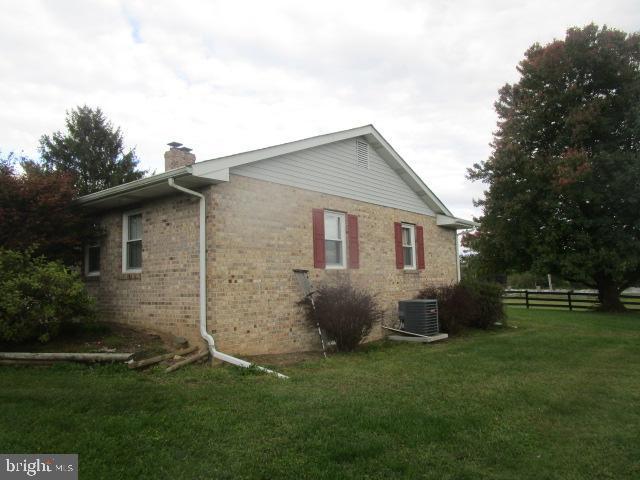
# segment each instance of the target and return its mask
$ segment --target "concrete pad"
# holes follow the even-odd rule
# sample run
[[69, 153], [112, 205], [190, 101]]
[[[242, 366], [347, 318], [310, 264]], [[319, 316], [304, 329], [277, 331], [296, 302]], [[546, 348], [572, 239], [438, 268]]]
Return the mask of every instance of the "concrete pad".
[[386, 338], [395, 341], [400, 341], [418, 343], [430, 343], [448, 338], [448, 334], [444, 333], [431, 336], [412, 336], [392, 335]]

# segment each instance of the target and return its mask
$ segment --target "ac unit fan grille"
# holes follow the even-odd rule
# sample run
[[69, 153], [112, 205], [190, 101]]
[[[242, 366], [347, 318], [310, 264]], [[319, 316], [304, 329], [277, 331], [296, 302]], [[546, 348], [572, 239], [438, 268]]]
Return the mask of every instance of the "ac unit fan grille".
[[435, 335], [439, 333], [439, 325], [437, 300], [413, 300], [411, 301], [403, 301], [399, 302], [399, 307], [400, 319], [402, 323], [402, 329], [408, 332], [424, 335]]

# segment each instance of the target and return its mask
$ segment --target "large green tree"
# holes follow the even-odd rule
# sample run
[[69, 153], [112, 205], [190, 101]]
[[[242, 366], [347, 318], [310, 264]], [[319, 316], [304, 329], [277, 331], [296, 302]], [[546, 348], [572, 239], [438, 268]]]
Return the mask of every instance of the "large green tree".
[[99, 108], [93, 109], [87, 106], [81, 106], [66, 113], [66, 132], [57, 131], [51, 135], [43, 135], [40, 140], [40, 151], [44, 164], [48, 169], [72, 174], [78, 195], [83, 195], [141, 178], [147, 173], [137, 169], [139, 161], [133, 148], [125, 152], [123, 137], [120, 128], [114, 128]]
[[501, 88], [495, 107], [499, 117], [490, 158], [469, 170], [470, 179], [485, 181], [489, 185], [483, 199], [477, 202], [483, 209], [479, 233], [472, 246], [493, 269], [501, 270], [549, 272], [598, 289], [602, 308], [608, 310], [623, 309], [618, 296], [622, 290], [640, 279], [640, 35], [593, 25], [569, 29], [564, 40], [556, 40], [544, 46], [535, 43], [526, 53], [518, 68], [520, 80]]

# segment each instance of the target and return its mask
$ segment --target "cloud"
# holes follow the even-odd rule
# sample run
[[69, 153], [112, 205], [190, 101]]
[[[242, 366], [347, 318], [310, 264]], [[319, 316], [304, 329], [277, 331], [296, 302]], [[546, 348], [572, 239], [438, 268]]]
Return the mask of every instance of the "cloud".
[[63, 128], [64, 111], [80, 104], [101, 106], [114, 124], [121, 126], [128, 144], [135, 146], [145, 168], [163, 170], [162, 154], [168, 141], [177, 140], [193, 147], [200, 160], [372, 122], [456, 215], [469, 217], [476, 213], [471, 199], [482, 194], [482, 186], [465, 180], [465, 168], [487, 157], [496, 119], [492, 106], [500, 86], [518, 79], [515, 67], [529, 45], [562, 37], [567, 27], [593, 21], [632, 31], [638, 28], [640, 13], [634, 1], [454, 1], [326, 1], [316, 4], [294, 1], [249, 2], [191, 1], [38, 1], [4, 2], [0, 9], [0, 148], [36, 155], [39, 136]]

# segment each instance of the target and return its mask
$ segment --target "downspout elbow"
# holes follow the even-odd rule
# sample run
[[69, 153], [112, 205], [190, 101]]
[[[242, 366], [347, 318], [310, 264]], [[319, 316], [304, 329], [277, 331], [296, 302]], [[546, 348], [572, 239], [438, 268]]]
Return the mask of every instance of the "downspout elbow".
[[213, 357], [234, 365], [246, 368], [254, 367], [264, 372], [276, 375], [278, 378], [287, 379], [288, 377], [282, 374], [223, 353], [219, 351], [215, 348], [215, 342], [212, 336], [208, 333], [207, 328], [206, 289], [206, 205], [204, 195], [200, 193], [186, 188], [175, 183], [174, 178], [168, 178], [168, 184], [169, 186], [182, 192], [199, 198], [199, 284], [200, 306], [199, 321], [200, 333], [202, 337], [207, 343], [210, 353]]

